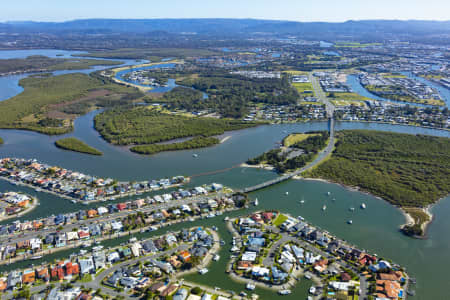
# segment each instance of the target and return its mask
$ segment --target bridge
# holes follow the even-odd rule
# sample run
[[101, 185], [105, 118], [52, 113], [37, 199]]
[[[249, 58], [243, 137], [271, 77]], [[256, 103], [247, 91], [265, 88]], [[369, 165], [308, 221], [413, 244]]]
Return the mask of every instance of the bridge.
[[260, 184], [245, 188], [239, 191], [242, 192], [247, 193], [262, 189], [288, 180], [316, 166], [324, 160], [333, 150], [335, 143], [335, 134], [334, 105], [327, 99], [326, 95], [321, 88], [316, 78], [312, 75], [312, 71], [309, 75], [310, 80], [316, 93], [316, 97], [325, 105], [327, 113], [330, 136], [329, 141], [327, 147], [320, 152], [313, 162], [312, 162], [300, 169], [295, 171], [276, 178], [272, 180], [267, 181]]
[[335, 124], [334, 118], [330, 118], [328, 122], [329, 122], [329, 126], [330, 136], [329, 141], [327, 145], [318, 155], [313, 162], [312, 162], [300, 169], [268, 181], [264, 182], [260, 184], [245, 188], [237, 192], [248, 193], [268, 187], [288, 180], [316, 166], [326, 158], [333, 150], [335, 142], [335, 135], [334, 122]]

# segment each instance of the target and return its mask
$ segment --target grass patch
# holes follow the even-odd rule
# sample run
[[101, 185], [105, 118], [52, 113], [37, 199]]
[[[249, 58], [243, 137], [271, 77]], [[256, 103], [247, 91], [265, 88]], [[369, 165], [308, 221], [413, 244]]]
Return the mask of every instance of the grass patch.
[[288, 218], [286, 215], [281, 214], [280, 213], [274, 221], [273, 220], [273, 225], [278, 227], [285, 222]]
[[315, 95], [314, 89], [312, 83], [308, 82], [309, 83], [292, 83], [293, 86], [297, 91], [300, 95], [307, 94], [311, 95]]
[[88, 145], [82, 141], [76, 138], [72, 137], [68, 138], [64, 138], [56, 141], [55, 144], [58, 147], [67, 150], [94, 155], [102, 155], [104, 154], [100, 151]]
[[338, 131], [338, 140], [335, 151], [329, 159], [307, 174], [312, 177], [327, 179], [350, 186], [357, 186], [369, 192], [386, 200], [392, 204], [404, 207], [423, 207], [436, 202], [450, 192], [450, 139], [439, 137], [361, 130]]
[[305, 133], [294, 133], [287, 136], [287, 137], [283, 139], [283, 142], [282, 142], [285, 147], [288, 147], [302, 141], [306, 140], [308, 137], [316, 135], [320, 135], [318, 133], [314, 134], [310, 133], [311, 134]]
[[326, 93], [326, 96], [330, 98], [330, 100], [359, 100], [357, 101], [371, 100], [370, 98], [362, 96], [356, 93], [351, 93], [346, 92], [342, 93]]

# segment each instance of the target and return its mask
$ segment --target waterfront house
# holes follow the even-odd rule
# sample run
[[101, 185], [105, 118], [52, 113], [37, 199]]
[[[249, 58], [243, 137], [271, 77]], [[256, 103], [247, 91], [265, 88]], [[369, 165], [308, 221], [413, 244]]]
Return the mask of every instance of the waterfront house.
[[81, 258], [78, 262], [80, 266], [81, 275], [82, 274], [86, 274], [95, 272], [95, 266], [91, 256], [90, 258], [82, 259]]
[[31, 269], [26, 269], [28, 270], [24, 270], [22, 276], [22, 283], [25, 284], [34, 283], [35, 281], [35, 271]]

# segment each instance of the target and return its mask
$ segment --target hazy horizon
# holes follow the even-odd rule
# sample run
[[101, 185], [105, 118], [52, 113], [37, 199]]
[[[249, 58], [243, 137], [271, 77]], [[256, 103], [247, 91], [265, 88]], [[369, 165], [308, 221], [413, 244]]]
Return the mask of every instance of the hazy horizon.
[[0, 12], [0, 22], [28, 21], [47, 22], [59, 22], [83, 19], [203, 19], [207, 18], [238, 19], [252, 19], [307, 22], [334, 22], [338, 23], [352, 20], [356, 21], [365, 20], [392, 20], [449, 21], [450, 2], [446, 2], [439, 0], [430, 0], [426, 2], [419, 0], [400, 0], [396, 1], [386, 0], [380, 0], [376, 2], [370, 2], [355, 0], [344, 0], [339, 2], [331, 0], [325, 0], [315, 3], [298, 0], [285, 0], [280, 3], [269, 0], [249, 0], [245, 1], [231, 0], [224, 2], [214, 2], [202, 0], [194, 0], [190, 1], [174, 0], [170, 2], [163, 2], [151, 3], [151, 1], [137, 0], [132, 1], [104, 0], [91, 1], [81, 0], [74, 2], [51, 0], [17, 0], [13, 2], [4, 3]]

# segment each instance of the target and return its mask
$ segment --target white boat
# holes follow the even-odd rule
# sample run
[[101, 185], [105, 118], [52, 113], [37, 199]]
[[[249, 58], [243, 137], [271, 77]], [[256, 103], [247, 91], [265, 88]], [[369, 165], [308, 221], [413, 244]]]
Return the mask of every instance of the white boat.
[[259, 205], [258, 198], [256, 198], [254, 202], [254, 206], [258, 206]]
[[221, 257], [217, 254], [213, 256], [213, 261], [218, 261], [220, 258]]
[[76, 204], [78, 202], [75, 200], [71, 200], [72, 203]]
[[29, 259], [33, 260], [37, 260], [43, 257], [42, 255], [36, 255], [38, 256], [34, 256]]
[[311, 288], [310, 286], [309, 293], [311, 294], [315, 294], [316, 290], [316, 289], [313, 285]]
[[354, 207], [350, 207], [349, 209], [350, 211], [354, 211], [356, 209]]
[[361, 205], [361, 209], [366, 209], [366, 207], [365, 203], [362, 203]]
[[284, 193], [287, 195], [289, 195], [289, 192]]
[[325, 205], [323, 205], [322, 209], [324, 212], [327, 208], [327, 206]]
[[351, 225], [353, 223], [352, 220], [348, 220], [347, 223]]
[[331, 192], [327, 192], [328, 197], [330, 194], [331, 196]]
[[280, 290], [278, 293], [281, 295], [287, 295], [291, 294], [291, 291], [287, 289], [283, 290]]
[[332, 201], [336, 201], [336, 199], [334, 198], [332, 198]]
[[305, 274], [304, 276], [307, 280], [311, 280], [311, 278], [312, 278], [310, 274]]
[[198, 271], [200, 275], [202, 275], [206, 274], [209, 270], [207, 268], [203, 268]]
[[256, 287], [254, 284], [248, 283], [247, 282], [246, 289], [249, 290], [254, 290]]
[[92, 248], [93, 253], [94, 252], [101, 251], [104, 247], [100, 245], [101, 246], [96, 246]]
[[196, 158], [198, 157], [198, 154], [193, 154], [193, 157]]

